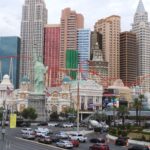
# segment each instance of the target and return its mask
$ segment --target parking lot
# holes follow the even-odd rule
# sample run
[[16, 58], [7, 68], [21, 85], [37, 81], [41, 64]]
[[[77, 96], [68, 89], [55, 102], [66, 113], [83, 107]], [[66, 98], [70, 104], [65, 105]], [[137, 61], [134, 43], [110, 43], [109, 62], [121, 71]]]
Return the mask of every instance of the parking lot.
[[[38, 143], [38, 138], [36, 138], [33, 140], [29, 140], [22, 137], [21, 130], [25, 127], [19, 127], [15, 129], [11, 129], [7, 128], [6, 136], [5, 141], [6, 142], [2, 142], [2, 138], [0, 141], [1, 141], [1, 147], [3, 144], [3, 149], [1, 148], [3, 150], [38, 150], [47, 150], [64, 149], [57, 146], [56, 147], [56, 142], [52, 142], [51, 144], [46, 144], [39, 142]], [[90, 145], [92, 145], [93, 144], [89, 142], [91, 138], [105, 138], [106, 133], [101, 134], [98, 132], [88, 131], [87, 128], [84, 127], [80, 127], [80, 133], [82, 133], [87, 137], [87, 141], [82, 143], [82, 142], [79, 143], [79, 147], [75, 147], [72, 149], [81, 150], [88, 150]], [[67, 134], [72, 132], [76, 132], [76, 128], [74, 127], [68, 127], [64, 128], [60, 127], [47, 127], [54, 133], [51, 133], [50, 137], [56, 136], [55, 135], [55, 134], [61, 131], [66, 132]], [[108, 144], [110, 148], [110, 150], [124, 150], [128, 148], [126, 147], [118, 146], [114, 145], [114, 143], [113, 141], [109, 141]], [[38, 128], [38, 126], [32, 126], [30, 127], [34, 130]]]

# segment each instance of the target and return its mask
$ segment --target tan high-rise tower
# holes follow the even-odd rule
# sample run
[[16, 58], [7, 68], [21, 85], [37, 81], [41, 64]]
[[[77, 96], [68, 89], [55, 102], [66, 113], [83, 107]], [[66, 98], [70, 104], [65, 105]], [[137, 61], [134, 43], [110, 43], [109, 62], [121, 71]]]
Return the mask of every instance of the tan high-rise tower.
[[109, 62], [108, 63], [108, 74], [109, 78], [111, 78], [115, 79], [120, 78], [120, 16], [113, 15], [113, 16], [108, 17], [104, 19], [98, 20], [95, 25], [95, 30], [100, 33], [101, 33], [103, 37], [102, 40], [102, 49], [104, 56], [105, 61]]
[[20, 54], [21, 58], [20, 59], [20, 79], [22, 79], [24, 77], [28, 77], [31, 83], [32, 90], [34, 86], [34, 62], [33, 60], [35, 53], [37, 57], [40, 56], [43, 60], [43, 55], [44, 31], [44, 26], [47, 22], [47, 12], [46, 5], [44, 0], [25, 0], [22, 11], [21, 30], [21, 49]]
[[[65, 58], [66, 50], [77, 50], [77, 30], [83, 28], [84, 26], [84, 18], [82, 14], [78, 14], [74, 11], [73, 11], [69, 8], [65, 8], [67, 9], [62, 10], [61, 21], [61, 39], [60, 62], [60, 68], [64, 68], [66, 67]], [[60, 77], [62, 80], [62, 75]]]

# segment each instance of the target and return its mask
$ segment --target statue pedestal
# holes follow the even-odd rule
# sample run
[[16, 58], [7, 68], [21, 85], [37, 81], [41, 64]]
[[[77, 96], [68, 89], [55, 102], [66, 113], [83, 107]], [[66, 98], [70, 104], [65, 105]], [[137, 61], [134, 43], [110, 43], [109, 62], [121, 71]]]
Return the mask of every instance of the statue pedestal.
[[31, 93], [30, 92], [28, 99], [28, 107], [31, 107], [35, 109], [37, 114], [38, 114], [38, 116], [36, 120], [37, 121], [46, 121], [46, 99], [45, 94]]

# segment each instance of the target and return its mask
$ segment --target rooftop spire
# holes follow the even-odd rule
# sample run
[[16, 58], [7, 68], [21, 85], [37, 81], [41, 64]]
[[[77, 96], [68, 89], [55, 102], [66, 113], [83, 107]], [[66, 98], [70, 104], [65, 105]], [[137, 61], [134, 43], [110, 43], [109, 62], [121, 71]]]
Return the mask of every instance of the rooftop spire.
[[137, 8], [136, 13], [141, 13], [145, 12], [144, 4], [143, 4], [142, 0], [139, 0], [139, 3]]

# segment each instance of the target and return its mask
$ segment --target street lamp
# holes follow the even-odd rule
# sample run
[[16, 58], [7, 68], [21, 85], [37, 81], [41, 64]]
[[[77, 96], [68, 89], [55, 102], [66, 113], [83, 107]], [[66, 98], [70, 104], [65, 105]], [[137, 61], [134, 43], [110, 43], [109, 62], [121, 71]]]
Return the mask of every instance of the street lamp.
[[77, 132], [79, 132], [79, 116], [80, 102], [80, 96], [79, 91], [80, 93], [79, 89], [80, 91], [79, 87], [80, 89], [79, 83], [80, 79], [79, 70], [79, 63], [78, 65], [78, 74], [77, 87]]
[[79, 79], [77, 82], [77, 132], [79, 132], [79, 112], [80, 106], [80, 102], [79, 89]]

